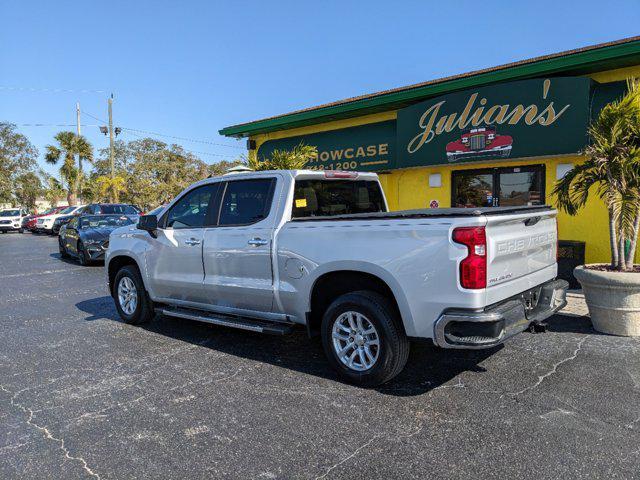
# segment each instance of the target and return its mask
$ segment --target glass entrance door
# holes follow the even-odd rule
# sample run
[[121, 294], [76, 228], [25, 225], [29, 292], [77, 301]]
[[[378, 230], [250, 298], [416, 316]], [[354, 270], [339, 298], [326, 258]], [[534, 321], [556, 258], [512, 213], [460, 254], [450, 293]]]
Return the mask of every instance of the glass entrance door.
[[545, 181], [545, 172], [544, 165], [536, 165], [534, 166], [512, 167], [477, 170], [454, 171], [452, 175], [452, 206], [468, 208], [494, 206], [513, 206], [542, 205], [545, 201], [544, 185]]

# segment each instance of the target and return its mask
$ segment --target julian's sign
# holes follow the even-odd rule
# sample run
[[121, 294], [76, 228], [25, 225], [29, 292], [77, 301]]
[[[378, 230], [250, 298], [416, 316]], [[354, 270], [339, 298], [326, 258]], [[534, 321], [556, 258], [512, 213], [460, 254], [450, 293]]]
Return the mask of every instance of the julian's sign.
[[275, 149], [288, 150], [303, 142], [308, 145], [317, 146], [318, 156], [310, 161], [306, 168], [326, 170], [346, 170], [377, 171], [395, 168], [396, 154], [396, 125], [394, 120], [376, 123], [305, 135], [272, 140], [268, 140], [259, 147], [258, 154], [259, 158], [268, 158]]
[[589, 78], [568, 78], [564, 77], [520, 81], [496, 85], [450, 94], [407, 107], [398, 112], [397, 128], [399, 149], [397, 163], [398, 168], [412, 166], [467, 162], [511, 157], [515, 158], [576, 153], [585, 146], [589, 114], [589, 97], [591, 82]]

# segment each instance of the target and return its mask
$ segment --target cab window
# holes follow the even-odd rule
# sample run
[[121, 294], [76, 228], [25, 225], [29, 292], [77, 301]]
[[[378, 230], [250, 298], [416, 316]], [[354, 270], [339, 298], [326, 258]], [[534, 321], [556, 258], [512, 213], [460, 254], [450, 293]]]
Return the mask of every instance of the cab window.
[[181, 229], [205, 227], [211, 225], [209, 210], [209, 206], [214, 202], [219, 184], [215, 183], [196, 188], [185, 194], [167, 213], [165, 224], [165, 228]]

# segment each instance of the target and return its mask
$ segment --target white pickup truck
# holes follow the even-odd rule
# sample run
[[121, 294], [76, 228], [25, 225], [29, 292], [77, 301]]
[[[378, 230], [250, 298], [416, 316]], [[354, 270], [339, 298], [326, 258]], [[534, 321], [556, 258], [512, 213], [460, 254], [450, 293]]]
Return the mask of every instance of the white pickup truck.
[[112, 232], [105, 261], [109, 288], [123, 321], [134, 324], [148, 321], [155, 313], [260, 332], [282, 334], [290, 332], [296, 324], [305, 325], [310, 335], [320, 334], [329, 363], [349, 382], [370, 386], [388, 381], [400, 372], [407, 361], [410, 339], [429, 339], [441, 348], [488, 348], [544, 320], [565, 305], [566, 281], [555, 280], [557, 240], [556, 211], [546, 206], [467, 209], [438, 209], [389, 212], [377, 175], [370, 173], [301, 170], [235, 173], [204, 180], [189, 187], [157, 215], [142, 216], [137, 227], [126, 227]]

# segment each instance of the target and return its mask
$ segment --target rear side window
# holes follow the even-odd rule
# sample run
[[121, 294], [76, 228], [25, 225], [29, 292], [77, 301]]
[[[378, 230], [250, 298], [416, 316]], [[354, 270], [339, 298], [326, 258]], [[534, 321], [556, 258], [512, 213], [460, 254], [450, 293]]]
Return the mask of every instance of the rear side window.
[[243, 180], [228, 182], [223, 199], [220, 213], [219, 226], [243, 225], [247, 225], [255, 223], [267, 217], [269, 213], [271, 205], [271, 201], [275, 184], [275, 179], [268, 178], [264, 179]]
[[101, 211], [97, 213], [108, 214], [115, 214], [136, 215], [140, 212], [134, 207], [130, 205], [102, 205], [97, 208]]
[[292, 217], [296, 218], [363, 213], [385, 212], [386, 209], [379, 184], [375, 181], [329, 180], [320, 180], [311, 179], [295, 181], [294, 198]]

